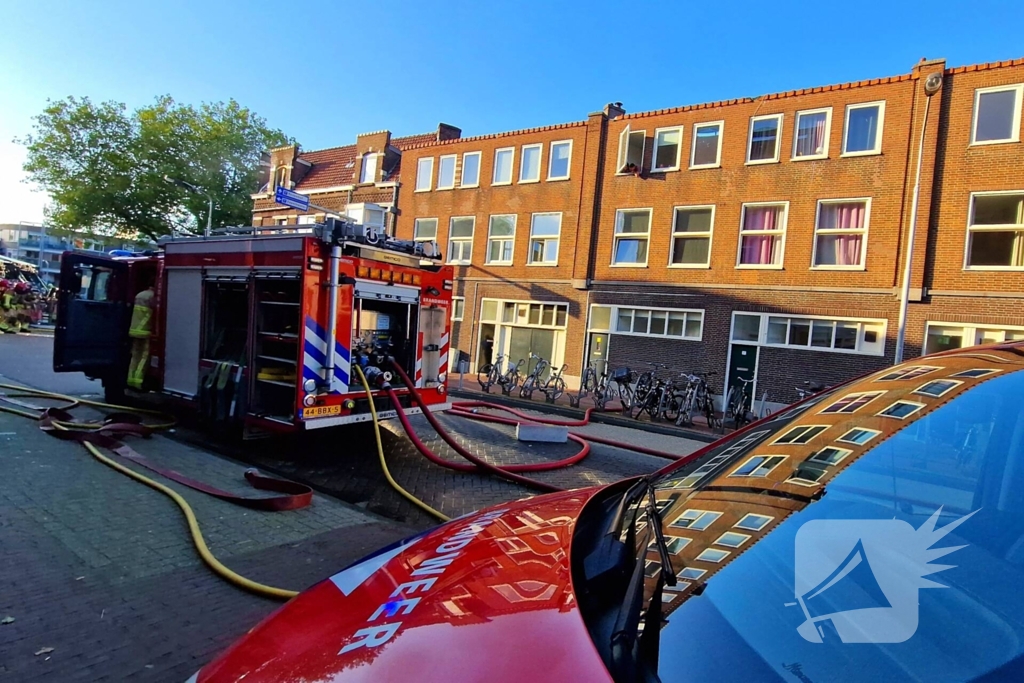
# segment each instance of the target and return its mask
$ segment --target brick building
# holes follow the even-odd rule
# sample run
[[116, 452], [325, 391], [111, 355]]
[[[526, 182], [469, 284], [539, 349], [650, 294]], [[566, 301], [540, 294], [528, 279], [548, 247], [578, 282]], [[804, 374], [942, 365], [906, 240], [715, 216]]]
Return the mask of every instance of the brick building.
[[[348, 196], [364, 155], [380, 153], [379, 133], [360, 137], [357, 146], [299, 154], [290, 148], [273, 151], [277, 171], [323, 155], [346, 158], [347, 179], [311, 184], [307, 169], [291, 176], [300, 191], [313, 186], [340, 207], [374, 201], [395, 211], [394, 234], [403, 239], [436, 240], [457, 270], [454, 345], [470, 354], [472, 370], [502, 353], [514, 361], [534, 353], [566, 365], [570, 387], [588, 362], [645, 369], [645, 362], [667, 363], [673, 371], [711, 371], [718, 393], [741, 377], [755, 379], [755, 396], [788, 404], [804, 379], [833, 383], [887, 366], [895, 361], [907, 243], [914, 232], [904, 355], [1024, 336], [1024, 150], [1020, 143], [1024, 59], [949, 69], [942, 60], [921, 61], [906, 75], [632, 114], [616, 102], [578, 122], [465, 138], [443, 125], [435, 134], [388, 141], [400, 153], [405, 183], [388, 176]], [[258, 200], [256, 216], [267, 223], [288, 214]], [[941, 75], [941, 90], [929, 97], [924, 82]], [[910, 228], [916, 180], [920, 187], [915, 229]]]

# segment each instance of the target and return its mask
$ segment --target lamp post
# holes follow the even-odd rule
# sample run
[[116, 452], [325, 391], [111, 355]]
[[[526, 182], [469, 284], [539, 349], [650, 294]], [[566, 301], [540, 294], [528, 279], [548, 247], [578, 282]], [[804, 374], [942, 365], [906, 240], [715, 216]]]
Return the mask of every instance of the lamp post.
[[212, 229], [212, 222], [213, 200], [212, 196], [195, 185], [191, 183], [164, 175], [163, 180], [168, 183], [187, 190], [187, 191], [204, 196], [208, 199], [209, 204], [208, 208], [207, 223], [204, 234], [205, 237], [209, 237]]

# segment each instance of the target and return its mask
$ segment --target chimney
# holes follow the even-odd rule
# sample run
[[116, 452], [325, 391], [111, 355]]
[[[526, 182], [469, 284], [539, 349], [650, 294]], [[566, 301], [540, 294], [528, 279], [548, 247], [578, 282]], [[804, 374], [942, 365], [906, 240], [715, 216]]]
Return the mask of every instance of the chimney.
[[623, 116], [626, 112], [621, 102], [615, 102], [609, 103], [604, 107], [604, 114], [611, 120]]
[[439, 123], [437, 131], [437, 141], [441, 141], [457, 139], [461, 138], [461, 129], [444, 123]]

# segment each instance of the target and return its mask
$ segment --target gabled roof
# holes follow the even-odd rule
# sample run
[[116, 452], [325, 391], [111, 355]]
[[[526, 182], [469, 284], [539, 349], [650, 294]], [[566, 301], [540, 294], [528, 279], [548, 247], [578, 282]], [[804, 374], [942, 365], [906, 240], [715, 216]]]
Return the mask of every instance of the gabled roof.
[[[296, 188], [306, 190], [348, 185], [353, 183], [357, 150], [356, 144], [301, 152], [298, 157], [312, 164], [311, 168]], [[402, 137], [391, 138], [391, 145], [400, 150], [436, 141], [438, 137], [438, 131], [434, 132]], [[400, 168], [396, 166], [387, 180], [398, 180]]]

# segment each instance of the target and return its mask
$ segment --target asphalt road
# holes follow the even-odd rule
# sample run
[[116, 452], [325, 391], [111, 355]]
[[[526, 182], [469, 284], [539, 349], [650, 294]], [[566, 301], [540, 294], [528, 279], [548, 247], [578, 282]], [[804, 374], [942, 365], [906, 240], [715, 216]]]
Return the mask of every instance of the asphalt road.
[[87, 395], [102, 396], [103, 390], [100, 382], [88, 379], [80, 373], [53, 373], [52, 368], [52, 335], [33, 332], [29, 334], [0, 334], [0, 377], [6, 378], [9, 383], [23, 383], [46, 391], [79, 396]]

